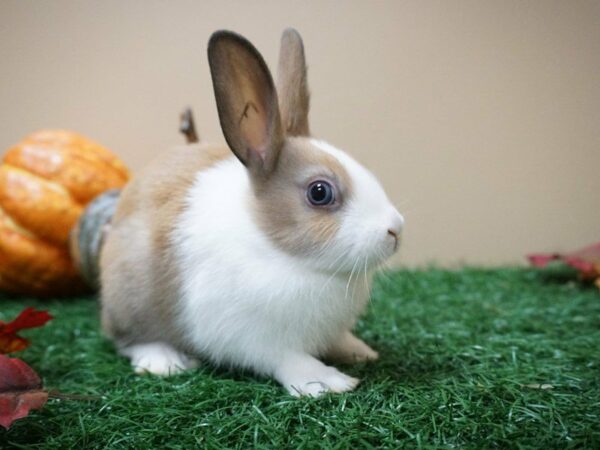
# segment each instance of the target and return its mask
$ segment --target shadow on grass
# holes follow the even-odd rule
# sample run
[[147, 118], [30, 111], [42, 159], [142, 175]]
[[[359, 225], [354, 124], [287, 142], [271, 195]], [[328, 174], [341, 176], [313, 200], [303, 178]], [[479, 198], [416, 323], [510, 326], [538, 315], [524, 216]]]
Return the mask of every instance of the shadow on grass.
[[536, 285], [548, 285], [555, 286], [576, 285], [584, 290], [597, 290], [597, 288], [591, 280], [580, 280], [579, 270], [562, 263], [558, 262], [556, 263], [552, 263], [543, 268], [534, 268], [524, 271], [524, 275], [529, 282]]
[[420, 386], [430, 384], [432, 381], [455, 377], [466, 370], [465, 363], [458, 358], [449, 356], [442, 351], [435, 354], [414, 349], [413, 350], [403, 349], [380, 343], [377, 347], [381, 357], [376, 361], [364, 363], [337, 365], [339, 369], [370, 383], [381, 383], [387, 380], [404, 385]]

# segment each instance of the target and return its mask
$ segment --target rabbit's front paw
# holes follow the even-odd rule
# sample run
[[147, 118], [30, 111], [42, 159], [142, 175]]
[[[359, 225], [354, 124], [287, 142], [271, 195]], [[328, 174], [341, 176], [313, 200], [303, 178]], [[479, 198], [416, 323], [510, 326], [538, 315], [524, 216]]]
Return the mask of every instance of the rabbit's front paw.
[[276, 374], [277, 379], [283, 384], [291, 395], [298, 397], [303, 396], [318, 397], [326, 393], [339, 393], [353, 390], [359, 383], [358, 379], [345, 374], [333, 367], [327, 366], [311, 356], [307, 355], [303, 355], [288, 361], [280, 367]]

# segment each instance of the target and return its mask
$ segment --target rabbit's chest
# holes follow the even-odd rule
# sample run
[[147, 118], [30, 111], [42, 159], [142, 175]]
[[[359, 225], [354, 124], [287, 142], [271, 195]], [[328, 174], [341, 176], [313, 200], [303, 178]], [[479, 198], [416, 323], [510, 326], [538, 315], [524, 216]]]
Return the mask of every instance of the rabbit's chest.
[[311, 280], [301, 275], [293, 276], [274, 267], [265, 274], [254, 274], [244, 271], [235, 273], [226, 281], [224, 276], [212, 276], [207, 273], [198, 273], [193, 287], [184, 293], [180, 318], [197, 348], [204, 352], [219, 356], [237, 354], [226, 359], [239, 359], [240, 355], [262, 351], [281, 351], [285, 349], [295, 349], [314, 354], [322, 353], [341, 332], [352, 327], [368, 300], [369, 280], [353, 280], [318, 278]]

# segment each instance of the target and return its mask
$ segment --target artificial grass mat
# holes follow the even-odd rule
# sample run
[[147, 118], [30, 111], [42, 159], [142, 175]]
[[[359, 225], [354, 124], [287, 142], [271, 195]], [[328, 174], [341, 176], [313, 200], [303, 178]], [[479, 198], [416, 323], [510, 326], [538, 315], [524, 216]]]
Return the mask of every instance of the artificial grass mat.
[[59, 449], [76, 448], [215, 448], [467, 448], [600, 448], [600, 295], [596, 289], [558, 278], [554, 272], [515, 268], [488, 270], [470, 268], [453, 271], [435, 269], [397, 272], [378, 277], [368, 313], [358, 326], [358, 334], [381, 353], [379, 362], [340, 368], [363, 380], [355, 392], [316, 399], [290, 397], [277, 383], [245, 374], [206, 367], [167, 379], [134, 375], [125, 359], [119, 357], [100, 333], [95, 298], [83, 298], [46, 301], [0, 297], [0, 320], [9, 320], [28, 305], [49, 310], [56, 318], [43, 328], [24, 332], [33, 341], [30, 349], [15, 355], [27, 361], [44, 379], [46, 387], [68, 393], [98, 396], [94, 401], [52, 400], [42, 410], [14, 423], [9, 431], [0, 430], [0, 447]]

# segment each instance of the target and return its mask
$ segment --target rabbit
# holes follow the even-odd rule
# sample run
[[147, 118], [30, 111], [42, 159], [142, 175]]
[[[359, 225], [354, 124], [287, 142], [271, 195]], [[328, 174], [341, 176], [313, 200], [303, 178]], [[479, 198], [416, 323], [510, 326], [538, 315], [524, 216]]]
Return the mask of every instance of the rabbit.
[[123, 189], [100, 255], [101, 320], [104, 333], [113, 340], [119, 353], [129, 358], [136, 372], [169, 376], [197, 366], [200, 358], [219, 366], [239, 368], [277, 380], [293, 396], [316, 396], [353, 390], [360, 381], [321, 361], [358, 362], [378, 359], [378, 353], [351, 332], [368, 302], [374, 269], [399, 248], [404, 219], [390, 201], [374, 175], [341, 150], [309, 135], [309, 96], [303, 42], [297, 31], [288, 28], [282, 35], [277, 90], [265, 61], [248, 39], [229, 31], [216, 31], [208, 42], [208, 57], [219, 119], [227, 146], [201, 143], [174, 148], [155, 160]]

